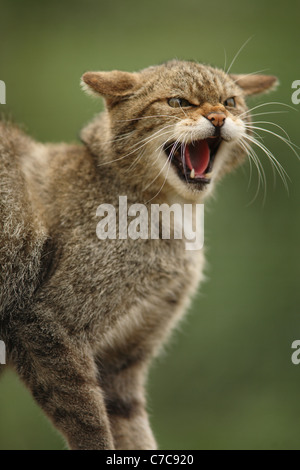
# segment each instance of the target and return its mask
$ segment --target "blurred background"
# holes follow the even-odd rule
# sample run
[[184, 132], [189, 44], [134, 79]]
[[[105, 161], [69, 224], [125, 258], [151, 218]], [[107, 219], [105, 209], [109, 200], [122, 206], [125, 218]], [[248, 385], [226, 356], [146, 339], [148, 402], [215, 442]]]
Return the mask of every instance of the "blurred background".
[[[258, 154], [266, 172], [267, 186], [265, 201], [262, 189], [256, 198], [257, 178], [254, 171], [249, 185], [250, 170], [248, 164], [226, 179], [219, 187], [216, 198], [206, 206], [205, 247], [208, 261], [207, 280], [201, 287], [189, 313], [152, 369], [149, 381], [148, 394], [152, 425], [161, 449], [300, 449], [299, 427], [300, 415], [300, 366], [291, 364], [292, 342], [300, 337], [299, 239], [300, 166], [296, 156], [282, 141], [270, 134], [260, 132], [266, 145], [281, 163], [290, 177], [288, 194], [278, 175], [275, 184], [272, 169], [266, 157], [259, 149]], [[291, 103], [292, 81], [300, 79], [299, 60], [299, 21], [300, 5], [298, 1], [281, 2], [254, 0], [246, 4], [237, 0], [206, 2], [195, 0], [110, 1], [80, 0], [43, 2], [32, 0], [0, 0], [0, 79], [6, 82], [8, 103], [0, 108], [26, 127], [30, 134], [40, 141], [76, 141], [80, 127], [102, 108], [101, 100], [91, 100], [79, 88], [79, 77], [87, 70], [122, 69], [132, 71], [173, 58], [192, 59], [220, 67], [228, 66], [242, 45], [252, 37], [233, 64], [231, 71], [239, 74], [261, 71], [279, 76], [280, 86], [274, 93], [248, 101], [251, 106], [271, 101], [292, 105], [294, 110], [276, 103], [259, 109], [256, 112], [281, 111], [286, 113], [257, 116], [256, 121], [272, 121], [285, 128], [293, 142], [299, 145], [300, 106]], [[45, 417], [16, 376], [8, 370], [0, 384], [0, 449], [65, 449], [64, 442]], [[265, 124], [266, 128], [284, 135], [277, 127]]]

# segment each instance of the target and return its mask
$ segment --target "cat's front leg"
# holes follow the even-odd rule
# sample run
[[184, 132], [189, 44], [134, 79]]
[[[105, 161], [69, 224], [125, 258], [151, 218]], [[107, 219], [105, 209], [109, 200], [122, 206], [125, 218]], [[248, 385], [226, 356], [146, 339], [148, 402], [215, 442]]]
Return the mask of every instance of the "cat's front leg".
[[114, 438], [115, 448], [119, 450], [155, 450], [158, 448], [150, 426], [147, 412], [144, 406], [137, 406], [131, 413], [131, 414], [120, 412], [120, 404], [123, 400], [119, 399], [119, 403], [114, 405], [117, 407], [114, 409], [110, 408], [109, 417], [110, 420], [112, 433]]
[[17, 356], [14, 361], [17, 371], [32, 393], [37, 402], [48, 416], [55, 426], [65, 437], [69, 446], [73, 450], [108, 450], [115, 449], [102, 392], [97, 381], [97, 371], [92, 357], [87, 346], [77, 344], [74, 338], [70, 339], [63, 334], [59, 334], [57, 326], [53, 328], [48, 324], [41, 325], [34, 322], [21, 328], [17, 346]]
[[144, 386], [145, 366], [135, 365], [107, 374], [101, 381], [101, 385], [104, 389], [107, 412], [110, 421], [111, 429], [113, 435], [115, 448], [119, 450], [154, 450], [158, 448], [150, 426], [148, 415], [146, 408]]

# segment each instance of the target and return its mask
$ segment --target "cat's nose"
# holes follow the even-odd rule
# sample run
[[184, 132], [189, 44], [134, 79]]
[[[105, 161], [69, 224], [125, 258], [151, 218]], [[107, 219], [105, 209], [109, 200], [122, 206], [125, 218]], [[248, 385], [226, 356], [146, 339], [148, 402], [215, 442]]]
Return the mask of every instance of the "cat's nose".
[[213, 112], [208, 114], [205, 116], [215, 127], [221, 127], [224, 125], [226, 117], [224, 113], [217, 112]]

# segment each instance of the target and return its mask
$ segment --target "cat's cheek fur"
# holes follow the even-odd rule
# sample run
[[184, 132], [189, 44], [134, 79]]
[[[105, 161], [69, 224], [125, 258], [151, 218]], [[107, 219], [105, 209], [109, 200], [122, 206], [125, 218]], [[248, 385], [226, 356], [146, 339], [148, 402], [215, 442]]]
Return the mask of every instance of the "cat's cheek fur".
[[224, 140], [228, 142], [231, 141], [235, 141], [237, 142], [242, 136], [245, 131], [245, 125], [241, 119], [238, 119], [234, 120], [230, 117], [227, 117], [223, 127], [222, 126], [221, 135]]
[[237, 142], [234, 140], [227, 142], [223, 142], [221, 147], [215, 160], [214, 169], [214, 175], [211, 186], [209, 189], [208, 194], [210, 194], [214, 189], [216, 183], [235, 168], [241, 165], [244, 161], [246, 157], [246, 153], [241, 147], [237, 146]]
[[199, 140], [208, 138], [212, 135], [214, 130], [212, 125], [209, 120], [202, 116], [199, 116], [197, 120], [188, 118], [183, 120], [175, 125], [174, 130], [174, 134], [176, 138], [181, 139], [187, 142], [190, 142], [195, 139]]

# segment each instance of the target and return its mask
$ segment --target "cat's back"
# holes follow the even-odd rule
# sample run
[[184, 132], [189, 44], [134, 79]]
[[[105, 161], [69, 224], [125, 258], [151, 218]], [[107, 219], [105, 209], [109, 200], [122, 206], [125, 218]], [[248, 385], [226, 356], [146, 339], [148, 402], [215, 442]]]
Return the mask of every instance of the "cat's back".
[[30, 138], [17, 127], [9, 123], [0, 121], [0, 314], [2, 319], [3, 315], [17, 311], [25, 306], [38, 284], [42, 251], [47, 238], [47, 232], [42, 222], [32, 208], [26, 180], [22, 167], [22, 161], [31, 152], [35, 145], [34, 141]]

